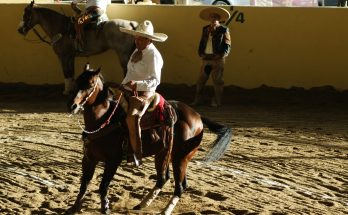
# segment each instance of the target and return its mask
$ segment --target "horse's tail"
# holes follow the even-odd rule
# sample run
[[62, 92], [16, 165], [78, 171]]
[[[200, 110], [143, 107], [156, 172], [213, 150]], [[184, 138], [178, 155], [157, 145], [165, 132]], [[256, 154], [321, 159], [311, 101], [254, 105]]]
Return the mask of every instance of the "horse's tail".
[[218, 135], [217, 136], [217, 137], [213, 144], [212, 148], [210, 150], [203, 159], [204, 162], [213, 162], [219, 160], [227, 150], [231, 142], [232, 136], [232, 129], [216, 122], [214, 122], [205, 117], [201, 117], [203, 123], [207, 126], [209, 130]]

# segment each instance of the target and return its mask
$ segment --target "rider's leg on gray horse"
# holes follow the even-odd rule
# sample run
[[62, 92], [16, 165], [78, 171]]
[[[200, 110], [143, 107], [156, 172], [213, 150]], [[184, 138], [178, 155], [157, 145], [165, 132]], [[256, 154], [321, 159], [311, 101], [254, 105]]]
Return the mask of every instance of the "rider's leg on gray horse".
[[75, 30], [76, 30], [75, 47], [77, 51], [82, 52], [83, 52], [84, 46], [85, 46], [84, 33], [84, 27], [89, 23], [93, 21], [97, 21], [99, 17], [103, 14], [103, 11], [101, 9], [97, 8], [90, 8], [92, 7], [88, 8], [87, 9], [86, 13], [85, 13], [79, 17], [76, 23]]

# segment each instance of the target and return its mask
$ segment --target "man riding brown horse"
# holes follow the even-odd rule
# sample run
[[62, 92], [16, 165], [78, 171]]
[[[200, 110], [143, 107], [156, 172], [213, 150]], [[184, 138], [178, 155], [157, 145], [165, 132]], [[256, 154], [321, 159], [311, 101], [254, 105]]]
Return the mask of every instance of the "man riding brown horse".
[[136, 165], [139, 166], [141, 162], [142, 155], [141, 142], [141, 135], [140, 120], [153, 99], [155, 95], [155, 90], [160, 83], [161, 75], [161, 70], [163, 66], [163, 60], [161, 54], [153, 44], [152, 41], [164, 42], [168, 36], [161, 33], [154, 33], [154, 28], [150, 20], [146, 20], [138, 26], [136, 30], [127, 29], [121, 27], [120, 31], [135, 36], [135, 41], [136, 49], [131, 56], [127, 66], [127, 73], [122, 83], [125, 89], [136, 93], [134, 95], [129, 97], [128, 102], [129, 104], [127, 114], [127, 119], [126, 119], [129, 130], [130, 142], [134, 153], [134, 160]]
[[81, 15], [82, 11], [77, 4], [85, 0], [73, 0], [71, 4], [72, 9], [76, 12], [77, 16], [75, 23], [76, 39], [75, 43], [76, 49], [77, 50], [82, 52], [83, 50], [84, 44], [84, 40], [83, 36], [84, 26], [85, 26], [89, 23], [94, 22], [98, 25], [100, 22], [109, 20], [106, 14], [107, 5], [111, 3], [111, 1], [109, 0], [87, 0], [85, 12]]

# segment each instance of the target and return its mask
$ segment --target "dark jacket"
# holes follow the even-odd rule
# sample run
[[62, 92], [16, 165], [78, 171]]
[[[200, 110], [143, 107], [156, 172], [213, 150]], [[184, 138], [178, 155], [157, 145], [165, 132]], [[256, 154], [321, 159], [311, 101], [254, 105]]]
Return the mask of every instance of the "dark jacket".
[[220, 58], [226, 57], [229, 53], [230, 51], [230, 47], [231, 43], [229, 29], [226, 27], [221, 25], [217, 27], [215, 31], [213, 32], [212, 33], [212, 38], [213, 50], [214, 56], [208, 56], [204, 53], [207, 43], [210, 32], [210, 25], [208, 25], [203, 27], [203, 29], [198, 52], [200, 57], [204, 58], [203, 59]]

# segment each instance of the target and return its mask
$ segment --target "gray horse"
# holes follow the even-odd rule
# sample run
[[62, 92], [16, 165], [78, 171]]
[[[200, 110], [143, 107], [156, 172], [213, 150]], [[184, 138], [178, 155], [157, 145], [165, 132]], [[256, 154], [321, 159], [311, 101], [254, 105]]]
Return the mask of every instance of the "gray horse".
[[[93, 28], [85, 30], [84, 35], [86, 43], [82, 52], [76, 51], [74, 41], [74, 33], [75, 35], [74, 25], [72, 18], [61, 14], [53, 10], [35, 5], [33, 0], [29, 5], [25, 7], [24, 12], [23, 19], [20, 24], [18, 32], [25, 35], [36, 25], [40, 25], [43, 30], [51, 40], [49, 43], [60, 60], [64, 75], [65, 87], [63, 94], [67, 95], [72, 91], [72, 87], [74, 76], [75, 57], [86, 57], [98, 54], [110, 49], [115, 50], [117, 54], [123, 70], [123, 74], [125, 75], [129, 58], [135, 48], [133, 36], [120, 32], [118, 27], [124, 27], [130, 29], [135, 29], [138, 24], [138, 22], [120, 19], [113, 19], [99, 25], [98, 29]], [[34, 32], [38, 35], [41, 40], [47, 42], [43, 37], [42, 38], [34, 28]]]

